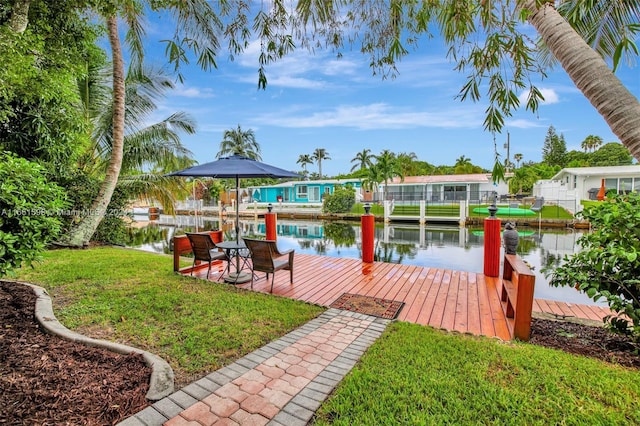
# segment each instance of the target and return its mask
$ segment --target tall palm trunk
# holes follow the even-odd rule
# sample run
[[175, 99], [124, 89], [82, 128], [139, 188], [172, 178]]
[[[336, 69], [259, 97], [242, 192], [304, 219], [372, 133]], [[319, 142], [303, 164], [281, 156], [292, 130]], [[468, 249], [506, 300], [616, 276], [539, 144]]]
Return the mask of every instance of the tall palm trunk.
[[28, 23], [28, 17], [31, 0], [16, 0], [13, 6], [12, 12], [10, 20], [10, 26], [11, 30], [17, 33], [22, 33], [26, 30]]
[[612, 131], [629, 150], [636, 159], [640, 160], [640, 104], [637, 98], [631, 94], [609, 68], [602, 57], [596, 53], [556, 10], [552, 3], [545, 2], [537, 8], [535, 0], [522, 0], [519, 6], [532, 12], [527, 20], [532, 24], [555, 57], [578, 88], [603, 117], [608, 124]]
[[63, 244], [73, 246], [81, 246], [87, 244], [99, 225], [105, 214], [118, 180], [123, 160], [124, 134], [125, 106], [125, 71], [123, 55], [118, 31], [117, 16], [113, 15], [107, 18], [108, 36], [112, 52], [113, 74], [113, 127], [111, 156], [104, 180], [101, 185], [99, 192], [91, 207], [90, 211], [85, 213], [80, 222], [72, 229], [67, 237], [63, 240]]

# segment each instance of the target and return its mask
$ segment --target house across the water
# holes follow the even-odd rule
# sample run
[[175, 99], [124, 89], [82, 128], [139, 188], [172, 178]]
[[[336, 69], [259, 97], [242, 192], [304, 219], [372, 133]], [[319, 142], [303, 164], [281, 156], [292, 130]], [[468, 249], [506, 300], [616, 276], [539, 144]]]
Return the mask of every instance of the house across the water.
[[563, 169], [550, 179], [537, 181], [533, 189], [533, 195], [544, 198], [551, 201], [558, 200], [558, 204], [575, 213], [583, 209], [580, 200], [597, 200], [597, 194], [604, 183], [605, 192], [627, 193], [633, 191], [640, 191], [640, 165], [630, 165], [628, 166], [584, 167]]
[[[397, 201], [408, 201], [425, 200], [429, 203], [460, 201], [466, 201], [472, 203], [491, 203], [495, 195], [508, 195], [508, 185], [504, 182], [494, 183], [490, 174], [481, 173], [479, 174], [441, 175], [419, 176], [410, 176], [403, 179], [395, 178], [387, 184], [387, 198]], [[385, 191], [382, 184], [380, 190]]]
[[[508, 194], [508, 185], [504, 182], [494, 183], [491, 178], [491, 174], [482, 173], [480, 174], [417, 176], [410, 176], [403, 179], [395, 178], [387, 184], [387, 199], [399, 202], [424, 200], [430, 203], [447, 203], [465, 200], [472, 203], [491, 202], [494, 196]], [[360, 179], [293, 181], [273, 185], [247, 188], [246, 192], [251, 196], [246, 202], [253, 201], [261, 203], [321, 203], [323, 194], [332, 194], [337, 186], [350, 186], [356, 190], [356, 201], [382, 201], [384, 197], [385, 185], [381, 183], [376, 190], [369, 192], [363, 187]]]
[[[248, 201], [262, 203], [275, 203], [279, 202], [292, 203], [322, 203], [323, 194], [332, 194], [336, 187], [343, 187], [350, 186], [356, 189], [356, 193], [360, 195], [361, 181], [358, 179], [342, 180], [334, 179], [332, 180], [296, 181], [291, 181], [273, 185], [254, 187], [250, 187], [245, 190], [250, 194], [250, 200], [245, 200]], [[361, 200], [356, 194], [356, 200]]]

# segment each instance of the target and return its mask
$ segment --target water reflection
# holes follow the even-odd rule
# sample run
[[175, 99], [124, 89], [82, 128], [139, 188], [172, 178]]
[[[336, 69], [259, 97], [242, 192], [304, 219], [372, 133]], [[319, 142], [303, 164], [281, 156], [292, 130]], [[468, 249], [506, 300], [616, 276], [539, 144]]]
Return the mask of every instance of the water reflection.
[[[484, 235], [482, 229], [470, 229], [453, 226], [439, 226], [411, 224], [376, 224], [374, 255], [376, 261], [424, 266], [472, 272], [483, 272]], [[573, 254], [578, 248], [575, 243], [583, 233], [573, 230], [543, 230], [519, 229], [520, 237], [517, 253], [529, 264], [536, 275], [535, 297], [577, 303], [596, 304], [585, 295], [572, 288], [557, 288], [548, 286], [546, 278], [541, 272], [546, 266], [552, 269], [560, 264], [565, 254]], [[317, 222], [298, 220], [279, 220], [277, 227], [278, 242], [282, 249], [292, 248], [301, 253], [338, 257], [361, 258], [361, 230], [358, 222]], [[130, 230], [129, 246], [160, 253], [170, 253], [172, 236], [195, 230], [193, 217], [175, 219], [171, 226], [154, 223]], [[198, 229], [223, 229], [225, 240], [236, 238], [233, 222], [219, 224], [219, 220], [199, 218]], [[240, 224], [242, 236], [265, 235], [264, 223], [257, 220], [242, 220]]]

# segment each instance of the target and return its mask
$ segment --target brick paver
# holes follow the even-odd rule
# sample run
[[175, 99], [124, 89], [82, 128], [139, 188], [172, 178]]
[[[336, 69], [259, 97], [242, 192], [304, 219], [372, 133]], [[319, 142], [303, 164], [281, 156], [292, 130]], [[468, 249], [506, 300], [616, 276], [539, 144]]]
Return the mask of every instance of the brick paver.
[[137, 414], [121, 422], [119, 426], [235, 425], [303, 425], [308, 423], [317, 409], [355, 364], [357, 360], [384, 330], [389, 320], [341, 310], [330, 309], [317, 318], [279, 339], [161, 400]]

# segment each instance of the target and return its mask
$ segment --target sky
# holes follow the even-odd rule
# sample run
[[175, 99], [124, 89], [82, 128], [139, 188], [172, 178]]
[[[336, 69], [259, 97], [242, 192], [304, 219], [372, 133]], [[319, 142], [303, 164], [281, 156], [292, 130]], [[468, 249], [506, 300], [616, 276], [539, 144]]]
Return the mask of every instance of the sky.
[[[524, 161], [541, 162], [544, 140], [550, 125], [564, 136], [568, 150], [581, 150], [581, 142], [589, 135], [598, 135], [606, 142], [618, 141], [604, 120], [579, 91], [559, 66], [543, 79], [533, 80], [546, 98], [535, 114], [522, 108], [507, 119], [502, 134], [493, 135], [483, 129], [485, 102], [460, 101], [457, 97], [465, 78], [446, 57], [446, 50], [438, 39], [421, 41], [418, 50], [413, 50], [397, 64], [399, 73], [395, 79], [383, 79], [369, 68], [369, 58], [357, 51], [348, 51], [339, 59], [330, 51], [309, 52], [303, 48], [267, 68], [267, 90], [258, 89], [258, 42], [253, 42], [243, 54], [230, 61], [224, 52], [218, 59], [218, 68], [205, 73], [194, 62], [180, 70], [186, 79], [159, 104], [157, 120], [180, 110], [189, 113], [197, 122], [197, 134], [182, 136], [182, 141], [199, 164], [215, 160], [225, 130], [235, 129], [239, 125], [244, 130], [252, 129], [261, 148], [262, 161], [288, 170], [299, 171], [303, 168], [296, 163], [302, 153], [311, 155], [317, 147], [325, 149], [330, 159], [322, 161], [322, 174], [329, 177], [349, 172], [356, 163], [352, 162], [357, 153], [367, 148], [375, 155], [386, 149], [396, 153], [415, 153], [418, 159], [436, 165], [453, 165], [457, 158], [464, 155], [477, 165], [489, 170], [493, 167], [495, 142], [503, 160], [507, 154], [505, 147], [508, 138], [511, 161], [516, 153], [522, 154]], [[168, 20], [150, 16], [145, 26], [147, 57], [157, 65], [163, 62], [164, 45], [158, 41], [173, 29]], [[640, 99], [640, 68], [624, 66], [615, 73], [631, 92]], [[317, 163], [306, 166], [310, 172], [318, 172]]]

